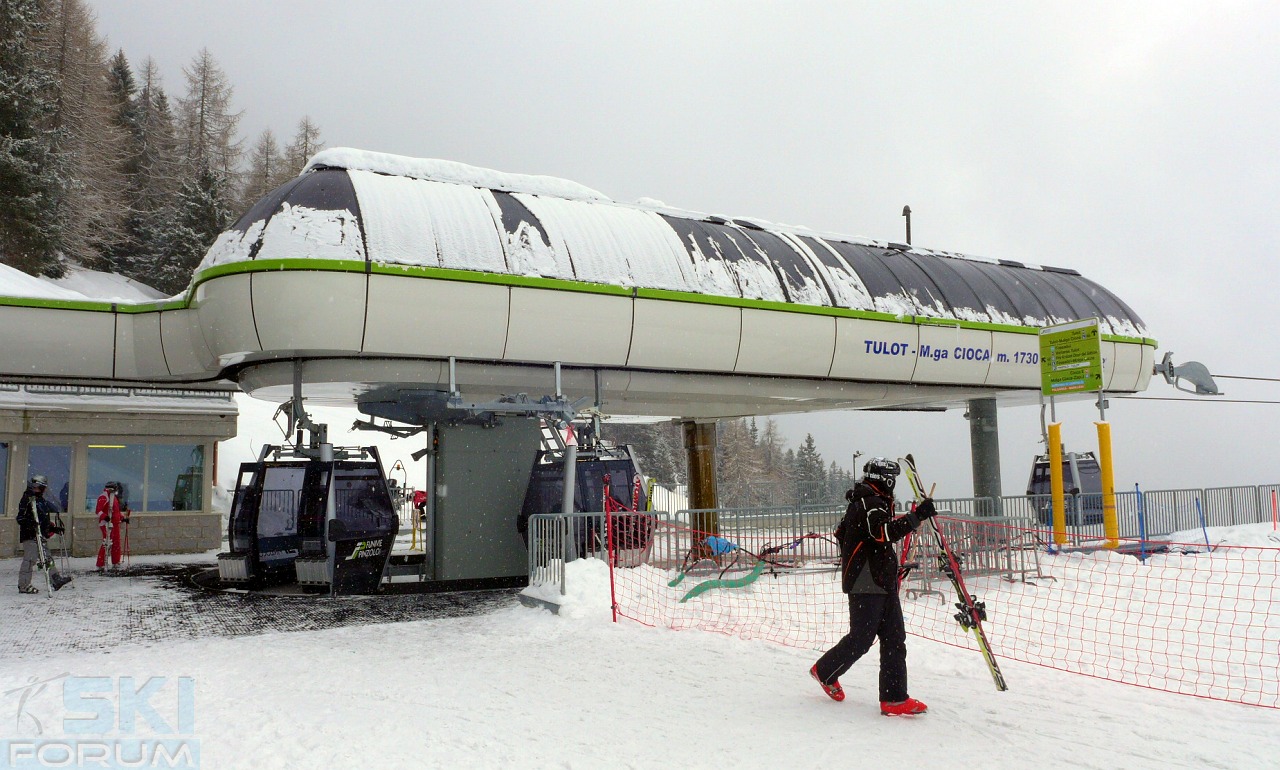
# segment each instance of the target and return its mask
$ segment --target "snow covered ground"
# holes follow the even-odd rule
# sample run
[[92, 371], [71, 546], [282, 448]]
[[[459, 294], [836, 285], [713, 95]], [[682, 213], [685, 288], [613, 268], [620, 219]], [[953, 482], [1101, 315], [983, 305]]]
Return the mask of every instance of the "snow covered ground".
[[[816, 653], [697, 631], [677, 632], [609, 621], [607, 570], [591, 559], [570, 564], [569, 596], [560, 615], [505, 602], [479, 615], [305, 631], [117, 644], [109, 631], [132, 620], [126, 615], [81, 616], [74, 627], [58, 620], [71, 604], [130, 592], [150, 595], [161, 589], [142, 578], [82, 578], [54, 598], [18, 596], [13, 589], [17, 560], [0, 561], [0, 579], [11, 587], [0, 601], [6, 623], [20, 621], [36, 636], [54, 630], [45, 649], [0, 653], [0, 741], [33, 740], [35, 716], [50, 740], [66, 715], [55, 685], [19, 704], [29, 682], [65, 674], [114, 678], [189, 677], [194, 684], [194, 737], [202, 768], [635, 767], [836, 767], [870, 763], [878, 767], [1268, 768], [1280, 764], [1280, 712], [1152, 691], [1014, 662], [1004, 663], [1010, 692], [997, 693], [975, 653], [913, 637], [909, 642], [912, 695], [930, 704], [930, 714], [916, 718], [884, 718], [875, 706], [875, 660], [860, 661], [842, 680], [849, 697], [843, 704], [829, 701], [805, 674]], [[88, 650], [67, 649], [72, 640], [98, 642]], [[164, 712], [164, 689], [152, 704]]]

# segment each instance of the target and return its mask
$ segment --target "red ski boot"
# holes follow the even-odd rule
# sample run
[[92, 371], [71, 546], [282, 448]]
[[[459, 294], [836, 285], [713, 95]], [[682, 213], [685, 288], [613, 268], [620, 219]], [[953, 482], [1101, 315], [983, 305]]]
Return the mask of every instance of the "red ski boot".
[[882, 715], [891, 716], [916, 715], [927, 712], [927, 705], [913, 698], [909, 698], [900, 702], [880, 702]]
[[818, 674], [815, 664], [811, 669], [809, 673], [820, 685], [825, 693], [832, 699], [839, 702], [845, 700], [845, 694], [838, 680], [829, 684], [823, 683]]

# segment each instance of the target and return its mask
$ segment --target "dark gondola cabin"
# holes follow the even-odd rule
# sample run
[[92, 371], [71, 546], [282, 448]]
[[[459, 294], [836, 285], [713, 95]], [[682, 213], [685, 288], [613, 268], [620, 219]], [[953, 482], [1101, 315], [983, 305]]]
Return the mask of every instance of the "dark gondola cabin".
[[365, 447], [358, 450], [339, 450], [346, 459], [264, 459], [269, 455], [279, 457], [285, 450], [269, 447], [258, 461], [241, 465], [228, 528], [230, 551], [219, 555], [219, 576], [224, 582], [245, 584], [255, 588], [294, 583], [315, 586], [331, 585], [334, 594], [358, 594], [377, 593], [398, 529], [398, 518], [375, 447]]

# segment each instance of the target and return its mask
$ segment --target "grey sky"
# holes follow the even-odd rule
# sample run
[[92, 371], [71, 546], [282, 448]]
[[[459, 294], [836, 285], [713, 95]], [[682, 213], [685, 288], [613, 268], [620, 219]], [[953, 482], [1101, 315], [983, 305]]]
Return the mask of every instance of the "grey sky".
[[[318, 122], [328, 145], [448, 159], [507, 171], [568, 177], [622, 201], [651, 196], [674, 206], [883, 239], [903, 238], [902, 205], [911, 205], [916, 245], [1074, 268], [1126, 299], [1177, 360], [1200, 359], [1216, 374], [1280, 377], [1280, 351], [1273, 323], [1279, 261], [1280, 5], [1274, 2], [938, 3], [581, 3], [199, 2], [92, 0], [102, 33], [136, 65], [148, 55], [157, 59], [171, 95], [183, 92], [182, 66], [206, 46], [231, 77], [248, 141], [269, 126], [285, 141], [304, 113]], [[1111, 400], [1118, 486], [1155, 488], [1280, 481], [1274, 450], [1280, 405], [1125, 402]], [[967, 423], [955, 412], [927, 416], [854, 413], [783, 418], [793, 442], [812, 431], [825, 457], [847, 463], [851, 451], [895, 455], [913, 450], [946, 494], [969, 493]], [[1005, 492], [1020, 492], [1040, 436], [1037, 408], [1001, 410]], [[1068, 450], [1094, 449], [1096, 409], [1080, 403], [1060, 407]], [[1280, 399], [1280, 385], [1223, 380], [1229, 398]], [[1157, 379], [1146, 396], [1181, 396]]]

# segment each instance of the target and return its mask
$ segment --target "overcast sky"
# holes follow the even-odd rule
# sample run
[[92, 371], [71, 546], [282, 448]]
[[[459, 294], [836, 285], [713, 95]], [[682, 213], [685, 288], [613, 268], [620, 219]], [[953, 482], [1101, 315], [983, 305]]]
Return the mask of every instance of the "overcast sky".
[[[1177, 361], [1201, 360], [1216, 374], [1280, 378], [1275, 309], [1280, 258], [1280, 84], [1280, 2], [1262, 2], [752, 3], [391, 2], [92, 0], [102, 33], [135, 64], [155, 57], [172, 96], [183, 93], [182, 67], [207, 47], [233, 82], [247, 144], [266, 126], [285, 141], [304, 113], [320, 125], [326, 144], [457, 161], [506, 171], [567, 177], [625, 202], [648, 196], [682, 208], [763, 219], [878, 239], [903, 239], [902, 206], [911, 205], [914, 244], [970, 254], [1075, 268], [1123, 297]], [[1118, 488], [1280, 482], [1276, 434], [1280, 405], [1111, 400]], [[794, 445], [811, 431], [825, 457], [848, 465], [852, 451], [895, 456], [912, 450], [939, 484], [939, 495], [970, 493], [968, 425], [957, 410], [937, 416], [848, 413], [783, 418]], [[1004, 492], [1021, 493], [1041, 434], [1037, 407], [1000, 411]], [[1069, 451], [1096, 449], [1096, 408], [1076, 403], [1058, 409]], [[1227, 398], [1280, 400], [1280, 384], [1221, 380]], [[1146, 396], [1182, 396], [1157, 378]]]

